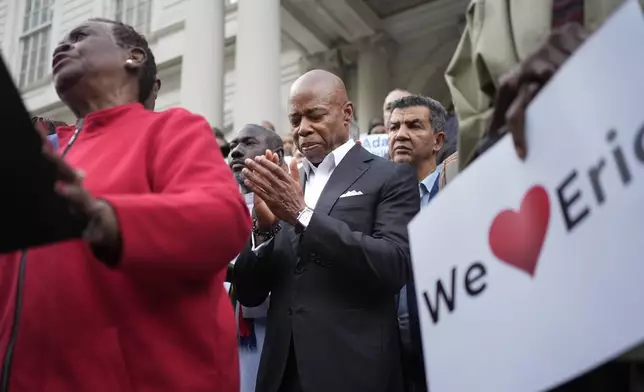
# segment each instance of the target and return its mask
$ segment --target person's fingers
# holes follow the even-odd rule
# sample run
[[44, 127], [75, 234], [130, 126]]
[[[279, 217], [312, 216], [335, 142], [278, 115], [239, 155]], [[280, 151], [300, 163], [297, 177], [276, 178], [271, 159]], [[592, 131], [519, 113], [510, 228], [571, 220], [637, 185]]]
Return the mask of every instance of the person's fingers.
[[506, 121], [508, 129], [512, 135], [517, 154], [522, 160], [525, 156], [525, 139], [524, 135], [525, 113], [524, 99], [525, 89], [520, 89], [520, 90], [515, 100], [508, 110]]
[[81, 170], [75, 170], [76, 175], [76, 179], [79, 184], [80, 184], [84, 181], [85, 177], [85, 172]]
[[552, 45], [556, 47], [560, 50], [569, 55], [573, 54], [590, 35], [590, 31], [584, 28], [581, 24], [575, 23], [569, 23], [554, 31], [551, 37]]
[[272, 161], [274, 161], [275, 155], [270, 149], [267, 149], [265, 152], [264, 156], [267, 160]]
[[247, 184], [256, 189], [254, 190], [249, 187], [250, 190], [253, 191], [254, 197], [254, 207], [255, 211], [261, 219], [274, 220], [274, 215], [264, 200], [260, 195], [263, 195], [264, 197], [268, 197], [264, 190], [251, 183]]
[[291, 159], [289, 163], [289, 173], [292, 179], [299, 184], [300, 180], [299, 175], [299, 170], [297, 161], [295, 159]]
[[525, 120], [527, 107], [532, 100], [536, 95], [540, 89], [540, 85], [536, 83], [530, 83], [532, 84], [522, 85], [515, 100], [508, 110], [506, 120], [509, 130], [512, 134], [515, 147], [517, 153], [520, 158], [524, 159], [527, 153], [525, 138]]
[[48, 131], [46, 127], [46, 126], [42, 120], [36, 120], [34, 124], [36, 130], [41, 138], [43, 142], [43, 143], [47, 141]]
[[49, 162], [54, 166], [57, 180], [67, 183], [79, 183], [78, 173], [68, 164], [52, 149], [47, 148], [43, 146], [43, 155], [48, 162]]
[[254, 208], [257, 210], [264, 207], [268, 208], [265, 202], [265, 200], [269, 197], [265, 191], [262, 186], [255, 182], [247, 178], [244, 181], [245, 186], [254, 193], [255, 198], [254, 203]]
[[492, 135], [497, 135], [504, 126], [506, 121], [506, 114], [509, 107], [515, 99], [518, 92], [520, 71], [520, 67], [517, 67], [512, 70], [501, 77], [499, 81], [499, 88], [497, 92], [494, 109], [490, 125], [487, 132]]
[[265, 204], [264, 200], [257, 194], [258, 193], [253, 192], [253, 204], [256, 208], [258, 205]]
[[286, 170], [275, 162], [264, 157], [260, 156], [255, 158], [254, 163], [256, 165], [247, 165], [250, 169], [257, 171], [271, 181], [275, 180], [276, 185], [279, 181], [286, 182], [289, 180], [289, 176]]
[[522, 63], [519, 83], [534, 82], [545, 84], [580, 46], [588, 36], [588, 32], [579, 23], [570, 23], [556, 29], [550, 34], [546, 43], [537, 51], [533, 54], [529, 56], [527, 60]]
[[585, 26], [579, 25], [579, 27], [576, 32], [576, 34], [579, 39], [582, 43], [589, 38], [592, 34], [592, 32], [587, 28]]
[[519, 87], [525, 83], [538, 83], [543, 85], [547, 83], [569, 56], [569, 54], [563, 52], [559, 49], [553, 46], [546, 46], [533, 55], [521, 65], [521, 71], [518, 82]]
[[498, 135], [502, 130], [507, 129], [512, 133], [517, 153], [521, 158], [525, 158], [527, 152], [525, 141], [525, 113], [528, 105], [541, 89], [554, 75], [565, 62], [578, 48], [588, 36], [588, 31], [578, 24], [568, 24], [555, 30], [549, 37], [547, 43], [523, 62], [520, 66], [505, 74], [500, 80], [494, 110], [488, 131], [488, 135]]
[[555, 30], [549, 37], [547, 43], [523, 62], [519, 83], [530, 82], [546, 83], [579, 47], [585, 39], [586, 33], [584, 29], [578, 24], [568, 24]]
[[252, 171], [246, 168], [242, 169], [242, 172], [245, 179], [245, 185], [247, 180], [249, 182], [255, 187], [258, 187], [262, 189], [271, 189], [271, 183], [269, 179], [264, 175], [258, 171]]
[[56, 189], [57, 193], [59, 194], [70, 202], [75, 210], [79, 211], [82, 214], [88, 216], [91, 212], [93, 198], [78, 184], [60, 184]]

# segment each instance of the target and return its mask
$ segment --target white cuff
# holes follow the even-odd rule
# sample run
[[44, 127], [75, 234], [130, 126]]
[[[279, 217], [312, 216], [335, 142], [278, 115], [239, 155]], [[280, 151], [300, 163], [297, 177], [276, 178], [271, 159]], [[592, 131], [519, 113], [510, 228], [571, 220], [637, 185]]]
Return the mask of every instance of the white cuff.
[[251, 250], [256, 256], [260, 256], [260, 250], [270, 243], [273, 239], [272, 237], [268, 240], [257, 246], [255, 244], [255, 236], [251, 234]]

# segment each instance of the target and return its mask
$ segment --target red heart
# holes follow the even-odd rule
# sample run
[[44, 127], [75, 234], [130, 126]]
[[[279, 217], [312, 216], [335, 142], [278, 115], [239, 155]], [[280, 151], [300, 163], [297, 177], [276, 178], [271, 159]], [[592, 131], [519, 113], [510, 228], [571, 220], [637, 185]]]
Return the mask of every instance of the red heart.
[[519, 211], [507, 210], [501, 211], [496, 217], [492, 223], [489, 234], [489, 242], [493, 254], [502, 261], [511, 265], [533, 276], [548, 228], [550, 215], [549, 195], [543, 186], [534, 186], [525, 194]]

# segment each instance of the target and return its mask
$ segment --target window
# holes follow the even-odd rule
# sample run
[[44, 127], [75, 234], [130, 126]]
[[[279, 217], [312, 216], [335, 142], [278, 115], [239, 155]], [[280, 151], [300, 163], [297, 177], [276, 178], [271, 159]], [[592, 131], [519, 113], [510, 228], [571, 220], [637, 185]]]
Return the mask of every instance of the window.
[[48, 71], [51, 53], [50, 52], [51, 26], [53, 13], [52, 8], [53, 0], [24, 0], [25, 10], [22, 32], [20, 39], [20, 66], [19, 87], [24, 87], [44, 78]]
[[151, 7], [151, 0], [115, 0], [115, 19], [119, 21], [132, 26], [138, 32], [145, 35], [149, 34]]

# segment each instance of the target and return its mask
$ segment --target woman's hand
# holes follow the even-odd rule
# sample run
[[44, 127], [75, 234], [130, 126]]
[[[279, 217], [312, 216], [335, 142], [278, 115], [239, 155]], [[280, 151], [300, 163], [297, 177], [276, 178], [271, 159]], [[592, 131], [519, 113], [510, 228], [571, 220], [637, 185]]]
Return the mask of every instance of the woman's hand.
[[93, 197], [83, 186], [83, 173], [74, 169], [57, 154], [51, 146], [46, 135], [40, 132], [43, 139], [43, 156], [56, 168], [57, 180], [55, 190], [60, 196], [68, 201], [72, 212], [86, 220], [88, 224], [83, 234], [84, 240], [88, 242], [96, 258], [110, 265], [116, 265], [120, 259], [122, 244], [117, 217], [113, 209], [107, 202]]

